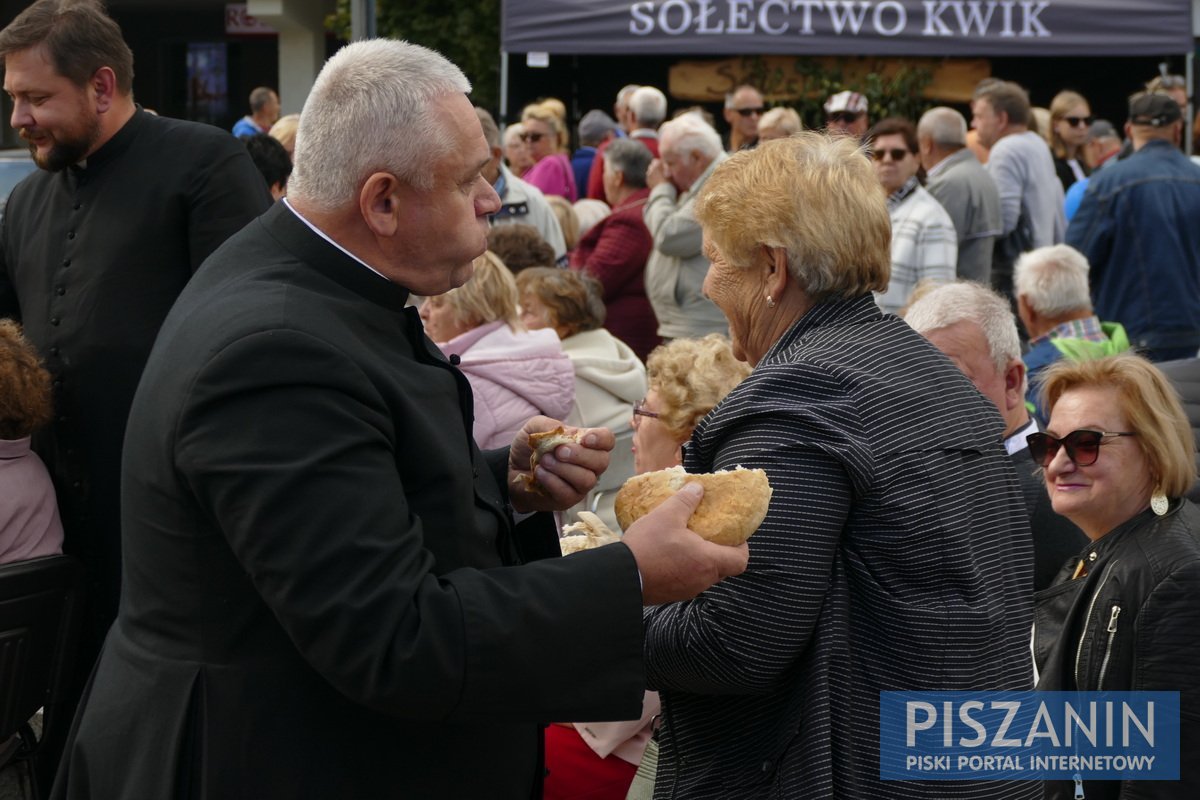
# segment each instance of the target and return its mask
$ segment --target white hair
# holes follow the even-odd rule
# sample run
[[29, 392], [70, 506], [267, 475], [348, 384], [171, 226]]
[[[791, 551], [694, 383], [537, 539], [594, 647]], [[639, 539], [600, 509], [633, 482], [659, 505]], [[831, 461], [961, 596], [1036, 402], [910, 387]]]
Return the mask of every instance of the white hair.
[[632, 93], [627, 102], [628, 109], [635, 115], [639, 125], [646, 128], [657, 128], [666, 117], [667, 107], [667, 97], [658, 89], [651, 86], [641, 86]]
[[297, 134], [293, 170], [289, 182], [289, 193], [326, 212], [334, 211], [353, 201], [363, 181], [373, 172], [386, 171], [419, 190], [431, 188], [433, 180], [431, 165], [449, 145], [447, 133], [431, 110], [431, 102], [446, 95], [469, 93], [471, 84], [456, 66], [433, 50], [401, 41], [378, 39], [350, 44], [331, 57], [321, 70], [304, 105]]
[[988, 344], [989, 354], [998, 371], [1003, 372], [1012, 360], [1021, 360], [1021, 347], [1016, 323], [1009, 302], [997, 293], [979, 284], [967, 281], [960, 281], [937, 287], [913, 303], [905, 313], [904, 320], [918, 333], [924, 334], [965, 321], [974, 323], [980, 327]]
[[946, 147], [962, 147], [966, 146], [967, 124], [963, 115], [955, 109], [943, 106], [933, 108], [923, 114], [919, 121], [917, 128], [917, 134], [919, 138], [929, 137], [936, 145]]
[[1037, 314], [1053, 318], [1061, 316], [1069, 312], [1092, 312], [1089, 282], [1089, 264], [1085, 256], [1077, 250], [1065, 244], [1037, 248], [1021, 255], [1014, 266], [1014, 290], [1017, 296], [1025, 296], [1029, 305]]
[[723, 145], [719, 134], [697, 114], [688, 113], [663, 124], [659, 129], [660, 141], [660, 150], [670, 150], [680, 154], [697, 151], [709, 159], [716, 158], [723, 150]]

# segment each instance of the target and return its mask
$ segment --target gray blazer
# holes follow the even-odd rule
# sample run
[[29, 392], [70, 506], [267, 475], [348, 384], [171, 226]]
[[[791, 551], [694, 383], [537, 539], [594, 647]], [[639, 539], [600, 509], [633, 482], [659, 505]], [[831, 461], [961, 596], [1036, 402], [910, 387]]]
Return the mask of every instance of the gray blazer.
[[969, 149], [964, 148], [946, 159], [928, 182], [926, 188], [937, 199], [950, 215], [958, 235], [957, 277], [989, 285], [994, 242], [1001, 232], [1001, 210], [999, 193], [993, 180]]

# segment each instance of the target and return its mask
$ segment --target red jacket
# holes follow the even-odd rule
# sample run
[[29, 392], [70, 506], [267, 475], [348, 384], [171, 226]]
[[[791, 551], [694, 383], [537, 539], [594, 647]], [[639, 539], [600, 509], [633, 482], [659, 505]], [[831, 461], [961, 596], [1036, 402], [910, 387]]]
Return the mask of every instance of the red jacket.
[[657, 334], [657, 321], [645, 293], [643, 278], [645, 265], [654, 244], [641, 214], [650, 189], [642, 189], [630, 196], [584, 235], [571, 255], [570, 266], [596, 277], [604, 285], [604, 300], [607, 310], [606, 329], [630, 346], [643, 361], [660, 340]]

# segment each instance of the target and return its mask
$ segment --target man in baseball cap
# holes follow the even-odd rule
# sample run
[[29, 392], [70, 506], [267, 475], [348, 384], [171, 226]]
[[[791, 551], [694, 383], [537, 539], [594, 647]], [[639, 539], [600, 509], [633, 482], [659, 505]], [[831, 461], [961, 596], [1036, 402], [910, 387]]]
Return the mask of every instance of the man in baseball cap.
[[1068, 227], [1066, 242], [1088, 258], [1095, 311], [1100, 318], [1120, 321], [1125, 327], [1131, 343], [1155, 362], [1194, 356], [1200, 345], [1200, 298], [1193, 287], [1200, 285], [1200, 228], [1193, 223], [1200, 217], [1200, 168], [1178, 149], [1184, 122], [1177, 102], [1167, 94], [1139, 93], [1131, 97], [1125, 131], [1132, 142], [1134, 154], [1094, 173], [1076, 214]]
[[831, 134], [853, 135], [861, 139], [868, 130], [868, 117], [869, 103], [865, 95], [850, 91], [843, 91], [830, 96], [824, 104], [827, 130]]

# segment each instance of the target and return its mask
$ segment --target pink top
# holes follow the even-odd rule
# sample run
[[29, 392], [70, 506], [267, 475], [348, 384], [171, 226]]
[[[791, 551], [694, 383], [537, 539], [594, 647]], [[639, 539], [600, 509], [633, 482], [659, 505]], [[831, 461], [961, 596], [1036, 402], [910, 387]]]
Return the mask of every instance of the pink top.
[[0, 439], [0, 564], [62, 553], [63, 532], [54, 489], [45, 466], [39, 457], [30, 450], [30, 437], [15, 440]]
[[573, 203], [577, 198], [577, 189], [573, 172], [568, 156], [562, 154], [555, 154], [546, 157], [537, 162], [525, 173], [521, 176], [522, 180], [539, 188], [544, 194], [561, 196]]
[[512, 331], [504, 321], [495, 321], [470, 330], [438, 346], [447, 356], [459, 355], [459, 367], [472, 386], [475, 416], [473, 434], [478, 446], [484, 450], [510, 446], [517, 433], [530, 418], [539, 414], [561, 420], [570, 412], [575, 399], [575, 378], [572, 363], [563, 350], [554, 330]]

